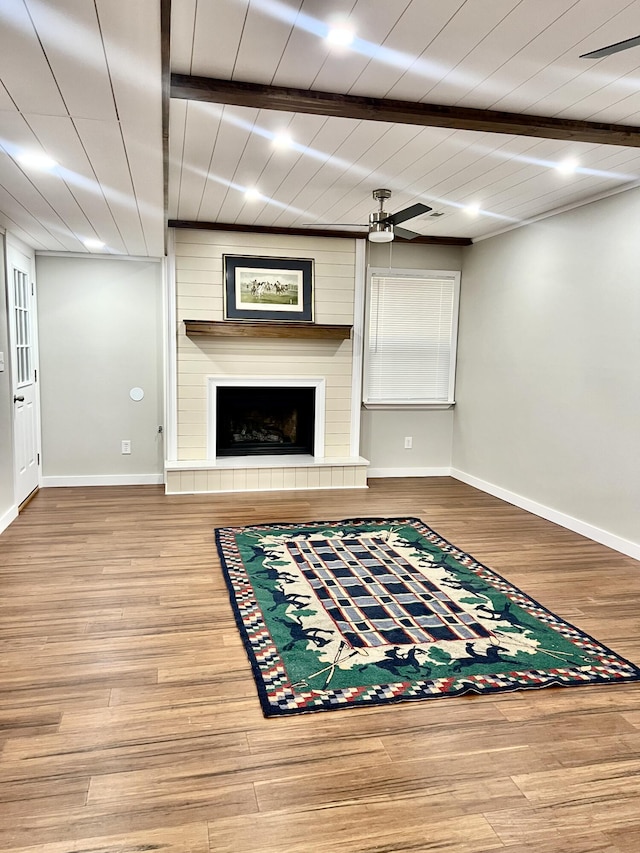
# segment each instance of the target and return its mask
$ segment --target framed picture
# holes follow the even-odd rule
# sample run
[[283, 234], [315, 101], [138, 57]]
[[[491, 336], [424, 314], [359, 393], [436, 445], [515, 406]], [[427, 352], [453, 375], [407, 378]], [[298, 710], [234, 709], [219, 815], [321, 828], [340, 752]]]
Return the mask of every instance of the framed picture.
[[225, 320], [272, 320], [313, 322], [313, 259], [270, 258], [224, 255], [225, 297]]

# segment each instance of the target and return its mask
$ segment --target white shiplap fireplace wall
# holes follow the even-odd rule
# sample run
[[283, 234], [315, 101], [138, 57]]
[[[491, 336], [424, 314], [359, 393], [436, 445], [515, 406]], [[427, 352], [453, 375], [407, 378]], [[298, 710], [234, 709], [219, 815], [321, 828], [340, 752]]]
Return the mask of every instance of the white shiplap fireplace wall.
[[[168, 451], [165, 474], [166, 493], [182, 493], [290, 489], [366, 487], [367, 461], [359, 456], [360, 374], [360, 322], [364, 266], [364, 242], [339, 238], [320, 238], [179, 229], [175, 231], [169, 269], [175, 266], [175, 317], [170, 317], [170, 362], [175, 345], [175, 360], [167, 373], [175, 377], [169, 390]], [[290, 338], [233, 337], [186, 337], [183, 320], [223, 320], [223, 258], [225, 254], [264, 257], [312, 258], [314, 262], [314, 319], [316, 323], [355, 325], [352, 340], [314, 340]], [[282, 384], [321, 382], [325, 402], [320, 420], [323, 436], [322, 454], [311, 457], [286, 456], [213, 458], [210, 439], [212, 383], [246, 384], [250, 379], [254, 384], [282, 380]]]

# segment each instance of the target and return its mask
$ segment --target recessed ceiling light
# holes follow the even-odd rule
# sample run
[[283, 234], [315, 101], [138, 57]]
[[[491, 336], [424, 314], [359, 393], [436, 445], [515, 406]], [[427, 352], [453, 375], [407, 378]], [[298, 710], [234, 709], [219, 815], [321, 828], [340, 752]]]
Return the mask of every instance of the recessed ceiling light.
[[282, 131], [275, 134], [273, 138], [273, 144], [276, 148], [283, 149], [291, 148], [293, 145], [293, 140], [290, 134], [286, 131]]
[[44, 171], [49, 171], [55, 168], [59, 164], [43, 152], [29, 151], [25, 151], [18, 155], [17, 159], [20, 164], [26, 167]]
[[262, 198], [260, 191], [256, 187], [252, 188], [248, 188], [245, 192], [245, 201], [256, 201]]
[[345, 23], [337, 23], [329, 27], [326, 37], [326, 39], [331, 45], [346, 47], [352, 43], [355, 37], [354, 29]]
[[99, 240], [95, 238], [88, 238], [82, 241], [86, 248], [91, 249], [99, 249], [104, 248], [105, 244], [104, 242]]
[[468, 204], [464, 207], [464, 211], [471, 216], [477, 216], [480, 211], [480, 204], [476, 202]]
[[573, 174], [577, 171], [578, 167], [578, 161], [572, 158], [568, 158], [561, 162], [556, 165], [556, 169], [562, 174], [568, 175]]

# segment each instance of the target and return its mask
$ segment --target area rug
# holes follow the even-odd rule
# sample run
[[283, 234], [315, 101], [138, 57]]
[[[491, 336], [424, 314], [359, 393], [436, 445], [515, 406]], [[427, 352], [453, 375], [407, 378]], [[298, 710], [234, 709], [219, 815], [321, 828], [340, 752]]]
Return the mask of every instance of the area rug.
[[263, 711], [268, 716], [474, 694], [489, 694], [525, 689], [639, 681], [640, 669], [543, 607], [502, 577], [449, 543], [417, 518], [347, 520], [298, 524], [287, 523], [216, 529], [216, 540], [237, 622], [251, 662]]

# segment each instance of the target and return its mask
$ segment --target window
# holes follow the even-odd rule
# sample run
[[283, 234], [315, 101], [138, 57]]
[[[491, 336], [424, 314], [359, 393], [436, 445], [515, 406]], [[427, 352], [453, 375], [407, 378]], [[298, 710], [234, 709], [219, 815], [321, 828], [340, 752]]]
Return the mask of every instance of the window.
[[27, 274], [21, 270], [14, 268], [15, 341], [17, 368], [17, 387], [23, 386], [32, 382], [32, 356], [29, 303], [29, 283]]
[[369, 273], [364, 364], [364, 403], [366, 407], [447, 406], [454, 404], [455, 357], [456, 349], [460, 272], [450, 272], [409, 270], [391, 270], [371, 268]]

